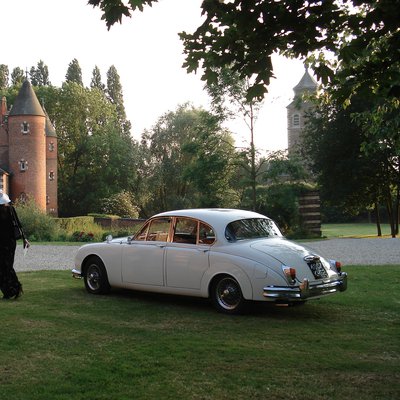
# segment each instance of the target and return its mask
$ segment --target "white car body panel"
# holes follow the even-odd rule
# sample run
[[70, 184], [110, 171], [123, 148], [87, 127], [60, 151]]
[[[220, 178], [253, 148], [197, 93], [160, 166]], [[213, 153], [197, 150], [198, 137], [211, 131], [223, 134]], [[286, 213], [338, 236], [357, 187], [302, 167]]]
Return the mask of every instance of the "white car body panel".
[[164, 271], [163, 267], [164, 263], [164, 258], [166, 243], [164, 242], [136, 242], [134, 241], [129, 244], [124, 244], [122, 252], [122, 283], [158, 286], [164, 286]]

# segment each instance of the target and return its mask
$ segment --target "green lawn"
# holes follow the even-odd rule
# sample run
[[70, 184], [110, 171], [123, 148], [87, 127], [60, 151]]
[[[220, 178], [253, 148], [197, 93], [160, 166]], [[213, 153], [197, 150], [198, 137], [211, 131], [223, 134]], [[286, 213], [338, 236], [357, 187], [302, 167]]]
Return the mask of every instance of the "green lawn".
[[234, 317], [216, 313], [206, 300], [116, 291], [107, 296], [87, 295], [82, 281], [73, 280], [68, 271], [44, 271], [19, 274], [25, 293], [18, 301], [0, 301], [0, 398], [17, 400], [98, 399], [267, 399], [398, 399], [400, 392], [400, 350], [399, 301], [398, 294], [400, 265], [394, 266], [353, 266], [346, 269], [349, 273], [349, 288], [346, 292], [301, 306], [288, 308], [256, 306], [249, 315]]
[[[322, 224], [322, 235], [329, 238], [338, 237], [365, 237], [369, 236], [373, 237], [377, 237], [377, 231], [376, 224], [370, 223], [343, 223], [339, 224]], [[386, 236], [390, 235], [390, 224], [382, 224], [381, 227], [382, 231], [382, 235]]]

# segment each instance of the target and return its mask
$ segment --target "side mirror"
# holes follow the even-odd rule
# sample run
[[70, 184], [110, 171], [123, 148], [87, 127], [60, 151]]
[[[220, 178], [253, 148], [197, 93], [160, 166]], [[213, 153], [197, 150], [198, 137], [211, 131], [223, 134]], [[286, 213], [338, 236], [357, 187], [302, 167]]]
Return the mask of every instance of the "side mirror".
[[111, 242], [113, 238], [111, 234], [106, 237], [106, 242], [109, 243]]

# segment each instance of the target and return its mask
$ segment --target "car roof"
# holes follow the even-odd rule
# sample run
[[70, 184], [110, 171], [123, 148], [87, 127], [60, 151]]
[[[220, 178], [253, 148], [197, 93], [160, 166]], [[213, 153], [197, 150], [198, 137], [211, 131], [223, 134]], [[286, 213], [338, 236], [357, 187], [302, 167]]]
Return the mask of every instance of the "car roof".
[[201, 208], [197, 209], [189, 209], [177, 210], [160, 213], [152, 217], [159, 217], [164, 216], [173, 217], [186, 217], [198, 219], [210, 225], [214, 228], [219, 229], [225, 229], [226, 225], [231, 222], [242, 219], [253, 218], [267, 218], [267, 217], [258, 213], [251, 211], [235, 209], [213, 208]]

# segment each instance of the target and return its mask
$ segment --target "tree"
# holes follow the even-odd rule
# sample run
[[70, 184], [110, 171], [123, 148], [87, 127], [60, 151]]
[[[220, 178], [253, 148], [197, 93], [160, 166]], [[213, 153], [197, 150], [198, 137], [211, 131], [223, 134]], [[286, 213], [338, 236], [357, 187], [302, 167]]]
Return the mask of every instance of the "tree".
[[400, 206], [400, 137], [399, 133], [400, 121], [400, 105], [397, 99], [389, 98], [381, 99], [379, 106], [372, 111], [368, 110], [361, 113], [356, 113], [352, 116], [356, 122], [364, 132], [364, 140], [361, 145], [361, 151], [367, 158], [376, 160], [375, 165], [378, 171], [379, 181], [377, 198], [382, 199], [385, 204], [389, 218], [392, 238], [399, 234]]
[[38, 63], [36, 69], [33, 65], [30, 70], [30, 74], [31, 82], [33, 86], [49, 86], [50, 84], [48, 67], [44, 63], [41, 59]]
[[218, 119], [206, 111], [192, 107], [188, 104], [178, 106], [176, 111], [167, 113], [161, 116], [151, 131], [144, 133], [142, 139], [142, 151], [146, 165], [140, 168], [141, 174], [147, 177], [146, 188], [151, 194], [146, 204], [141, 206], [146, 216], [162, 210], [181, 208], [209, 206], [233, 206], [237, 200], [229, 185], [233, 173], [232, 162], [234, 151], [232, 136], [220, 127]]
[[138, 218], [138, 209], [135, 204], [135, 199], [131, 192], [125, 191], [127, 190], [122, 190], [120, 193], [113, 194], [109, 197], [105, 198], [102, 203], [102, 211], [109, 215], [115, 215], [119, 216], [123, 218]]
[[103, 92], [105, 92], [105, 86], [102, 82], [102, 80], [100, 70], [97, 66], [95, 66], [92, 72], [92, 79], [90, 85], [91, 89], [96, 88], [102, 91]]
[[9, 75], [9, 71], [8, 66], [4, 64], [0, 64], [0, 90], [8, 88]]
[[83, 86], [82, 76], [82, 72], [81, 68], [77, 59], [73, 59], [69, 64], [65, 78], [67, 83], [75, 82], [81, 86]]
[[250, 84], [248, 78], [242, 79], [238, 73], [229, 68], [222, 68], [217, 71], [214, 79], [206, 84], [206, 89], [212, 100], [212, 110], [223, 120], [233, 118], [241, 115], [250, 132], [250, 145], [248, 151], [249, 159], [245, 168], [249, 170], [249, 180], [252, 190], [252, 209], [256, 211], [256, 193], [257, 179], [256, 156], [256, 149], [254, 141], [254, 134], [255, 124], [260, 106], [262, 102], [254, 99], [248, 99], [246, 95]]
[[123, 93], [119, 75], [116, 68], [112, 65], [107, 72], [107, 94], [109, 99], [111, 103], [115, 105], [119, 123], [125, 133], [129, 134], [131, 126], [130, 122], [126, 119], [126, 115], [123, 97]]
[[[263, 98], [273, 74], [271, 56], [276, 53], [303, 58], [314, 55], [314, 70], [319, 78], [325, 83], [335, 75], [337, 66], [321, 55], [327, 51], [336, 54], [338, 63], [344, 61], [349, 57], [357, 58], [369, 44], [388, 34], [393, 34], [388, 50], [389, 58], [383, 64], [375, 63], [377, 73], [370, 74], [367, 67], [357, 81], [361, 82], [366, 78], [370, 83], [377, 80], [382, 83], [387, 79], [382, 73], [392, 63], [393, 57], [398, 58], [399, 38], [400, 0], [346, 0], [342, 1], [328, 0], [299, 0], [287, 1], [265, 0], [204, 0], [201, 6], [204, 21], [193, 34], [182, 32], [180, 36], [184, 44], [186, 57], [185, 66], [189, 72], [202, 68], [203, 79], [211, 82], [215, 77], [215, 69], [230, 66], [244, 78], [254, 78], [254, 82], [248, 89], [248, 98]], [[121, 22], [122, 16], [129, 16], [138, 8], [141, 12], [146, 4], [150, 6], [158, 0], [130, 0], [126, 2], [111, 0], [89, 0], [89, 4], [100, 8], [103, 13], [102, 17], [109, 28], [116, 22]]]
[[377, 205], [384, 199], [384, 195], [390, 188], [391, 182], [387, 175], [387, 156], [381, 151], [367, 152], [363, 151], [363, 144], [367, 139], [366, 130], [362, 129], [354, 118], [355, 114], [368, 110], [373, 106], [373, 99], [359, 96], [354, 97], [351, 106], [345, 107], [326, 92], [316, 100], [316, 113], [310, 116], [305, 132], [305, 148], [304, 157], [311, 160], [312, 169], [316, 174], [322, 199], [326, 205], [338, 206], [350, 215], [355, 215], [364, 210], [373, 207], [378, 210]]
[[47, 109], [56, 129], [59, 140], [59, 204], [60, 214], [65, 216], [78, 215], [84, 215], [89, 212], [101, 212], [102, 199], [124, 190], [132, 191], [135, 177], [135, 142], [118, 129], [117, 118], [115, 107], [97, 90], [87, 89], [76, 83], [63, 83], [62, 89], [58, 89], [56, 104], [48, 105]]
[[25, 74], [23, 70], [19, 67], [15, 67], [17, 68], [14, 68], [11, 74], [11, 84], [14, 86], [21, 86], [25, 79]]

